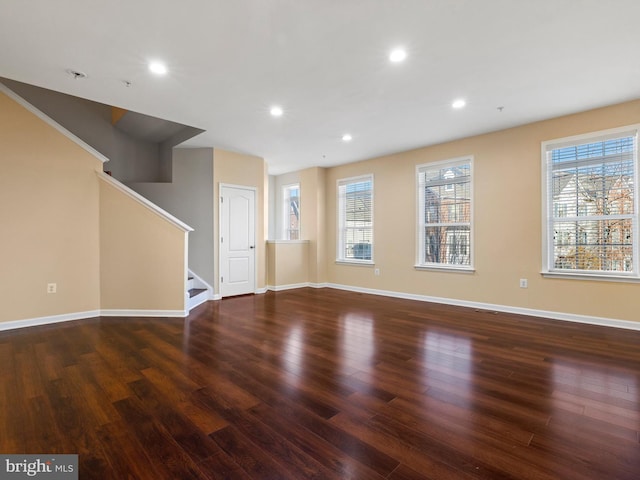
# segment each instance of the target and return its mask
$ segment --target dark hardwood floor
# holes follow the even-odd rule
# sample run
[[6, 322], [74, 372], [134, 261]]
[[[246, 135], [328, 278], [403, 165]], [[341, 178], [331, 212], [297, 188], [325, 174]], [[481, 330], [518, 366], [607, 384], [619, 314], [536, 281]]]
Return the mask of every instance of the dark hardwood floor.
[[226, 299], [201, 305], [186, 319], [100, 318], [0, 333], [0, 453], [79, 453], [81, 479], [346, 479], [640, 479], [640, 332], [599, 327], [330, 290], [301, 289], [278, 293]]

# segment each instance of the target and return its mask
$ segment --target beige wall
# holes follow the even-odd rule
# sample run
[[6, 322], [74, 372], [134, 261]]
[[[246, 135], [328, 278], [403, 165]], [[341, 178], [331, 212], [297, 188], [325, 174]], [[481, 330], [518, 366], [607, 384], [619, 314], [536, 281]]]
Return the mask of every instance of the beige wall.
[[267, 241], [267, 259], [268, 263], [267, 272], [267, 281], [269, 286], [278, 287], [305, 284], [309, 281], [309, 241]]
[[301, 217], [300, 221], [301, 229], [301, 239], [309, 241], [308, 256], [308, 281], [315, 284], [326, 282], [326, 259], [324, 231], [325, 227], [325, 168], [314, 167], [300, 171], [280, 175], [274, 178], [273, 184], [276, 191], [271, 197], [276, 204], [272, 211], [276, 218], [274, 222], [276, 238], [281, 238], [283, 226], [283, 204], [282, 186], [298, 183], [300, 184], [301, 206]]
[[214, 288], [216, 293], [220, 293], [219, 282], [219, 265], [218, 248], [220, 235], [219, 230], [219, 201], [220, 184], [251, 187], [256, 188], [256, 198], [257, 202], [256, 211], [256, 255], [257, 289], [262, 289], [266, 287], [266, 272], [267, 268], [266, 249], [266, 243], [268, 232], [268, 182], [267, 165], [262, 158], [223, 150], [215, 148], [214, 153], [213, 180], [214, 184], [214, 237], [215, 281]]
[[[324, 239], [327, 250], [327, 280], [332, 283], [451, 299], [582, 315], [639, 321], [640, 301], [638, 284], [544, 278], [540, 275], [541, 267], [542, 204], [541, 193], [541, 141], [633, 124], [640, 122], [640, 101], [627, 103], [434, 146], [328, 169], [326, 177], [326, 234]], [[472, 274], [414, 270], [416, 251], [416, 202], [415, 165], [458, 157], [465, 155], [474, 155], [474, 244], [476, 272]], [[336, 265], [336, 180], [369, 173], [374, 175], [374, 242], [375, 268], [380, 268], [381, 276], [374, 276], [374, 267]], [[529, 289], [519, 289], [519, 278], [528, 278]]]
[[[0, 236], [0, 322], [74, 313], [94, 311], [100, 309], [98, 204], [99, 188], [95, 170], [101, 168], [101, 162], [77, 145], [4, 94], [0, 92], [0, 224], [2, 232]], [[47, 283], [57, 283], [57, 294], [46, 294]]]
[[314, 284], [320, 284], [326, 282], [326, 246], [324, 241], [325, 221], [325, 177], [326, 173], [324, 168], [311, 168], [300, 171], [301, 197], [302, 238], [310, 241], [309, 248], [309, 281]]
[[161, 218], [155, 213], [106, 182], [100, 182], [100, 221], [101, 307], [105, 310], [161, 310], [184, 311], [186, 307], [185, 299], [186, 285], [187, 236], [184, 231]]

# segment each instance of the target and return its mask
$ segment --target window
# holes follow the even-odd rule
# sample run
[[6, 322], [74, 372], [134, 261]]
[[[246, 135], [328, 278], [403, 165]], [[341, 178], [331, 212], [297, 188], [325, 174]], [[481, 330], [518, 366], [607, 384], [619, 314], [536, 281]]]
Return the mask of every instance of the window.
[[284, 239], [289, 240], [300, 240], [300, 184], [295, 184], [293, 185], [288, 185], [283, 187], [284, 211]]
[[417, 267], [450, 268], [472, 270], [472, 157], [467, 157], [422, 165], [417, 167], [418, 201], [418, 252]]
[[630, 277], [638, 277], [638, 221], [635, 187], [637, 172], [637, 128], [625, 128], [543, 143], [543, 160], [546, 209], [544, 221], [544, 260], [543, 273]]
[[338, 180], [338, 232], [337, 261], [372, 263], [373, 255], [373, 175], [368, 175], [362, 177]]

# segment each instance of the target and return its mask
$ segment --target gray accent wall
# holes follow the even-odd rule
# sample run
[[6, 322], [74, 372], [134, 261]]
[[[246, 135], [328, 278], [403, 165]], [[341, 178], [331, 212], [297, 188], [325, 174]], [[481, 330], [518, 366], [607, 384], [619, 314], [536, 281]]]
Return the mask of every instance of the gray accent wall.
[[111, 171], [114, 177], [122, 182], [158, 180], [162, 178], [160, 162], [160, 147], [158, 143], [134, 138], [114, 127], [111, 123], [111, 107], [77, 97], [7, 79], [0, 78], [1, 82], [20, 96], [108, 158], [109, 160], [104, 166], [104, 171]]
[[203, 132], [204, 130], [130, 111], [126, 112], [114, 126], [112, 122], [112, 107], [107, 105], [0, 77], [0, 81], [13, 91], [109, 159], [103, 168], [121, 182], [172, 182], [172, 151], [175, 146]]
[[190, 226], [195, 230], [189, 234], [189, 268], [210, 285], [214, 286], [214, 262], [213, 159], [213, 148], [173, 148], [172, 177], [173, 181], [169, 183], [127, 183], [128, 186]]

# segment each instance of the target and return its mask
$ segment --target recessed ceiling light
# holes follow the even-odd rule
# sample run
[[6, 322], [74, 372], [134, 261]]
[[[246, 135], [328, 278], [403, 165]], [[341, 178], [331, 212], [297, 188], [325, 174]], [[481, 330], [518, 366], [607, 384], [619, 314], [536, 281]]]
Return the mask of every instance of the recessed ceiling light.
[[270, 110], [270, 114], [275, 117], [279, 117], [283, 115], [283, 109], [279, 106], [272, 106]]
[[347, 133], [342, 136], [342, 140], [345, 142], [350, 142], [352, 139], [352, 135], [351, 135]]
[[402, 48], [397, 48], [392, 51], [391, 52], [389, 56], [389, 60], [394, 63], [398, 63], [403, 61], [405, 60], [407, 56], [407, 52]]
[[466, 106], [466, 101], [463, 99], [457, 99], [452, 103], [452, 107], [456, 109], [460, 109]]
[[167, 74], [168, 70], [165, 64], [155, 61], [150, 63], [149, 64], [149, 70], [153, 73], [157, 75], [163, 75]]

